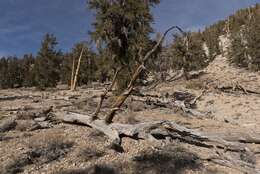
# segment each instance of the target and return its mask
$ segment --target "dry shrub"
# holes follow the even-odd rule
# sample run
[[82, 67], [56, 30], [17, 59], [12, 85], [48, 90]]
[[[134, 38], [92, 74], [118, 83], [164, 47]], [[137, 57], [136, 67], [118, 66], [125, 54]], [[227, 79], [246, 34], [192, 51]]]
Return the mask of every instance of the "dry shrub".
[[86, 169], [79, 169], [71, 170], [63, 171], [57, 174], [117, 174], [117, 172], [113, 168], [106, 165], [95, 165]]
[[82, 160], [85, 161], [94, 160], [104, 156], [106, 154], [104, 150], [100, 150], [93, 146], [92, 147], [86, 146], [85, 147], [81, 147], [78, 153], [78, 157]]
[[7, 118], [0, 121], [0, 132], [6, 132], [12, 130], [16, 127], [17, 123], [16, 124], [15, 118], [11, 117], [9, 118]]
[[168, 145], [157, 151], [153, 150], [148, 150], [144, 151], [137, 156], [134, 157], [133, 160], [135, 163], [135, 170], [141, 173], [158, 174], [156, 173], [173, 174], [171, 173], [179, 174], [184, 173], [186, 169], [190, 169], [194, 170], [199, 168], [201, 165], [199, 159], [196, 154], [194, 154], [179, 146], [172, 146]]
[[13, 159], [7, 162], [6, 167], [5, 165], [0, 173], [3, 174], [16, 174], [22, 172], [23, 172], [23, 168], [28, 165], [32, 164], [32, 162], [28, 157], [24, 156], [20, 156], [18, 157]]
[[34, 121], [32, 120], [18, 120], [16, 121], [17, 123], [16, 130], [21, 131], [29, 131], [34, 130], [42, 127]]
[[47, 163], [57, 159], [60, 158], [64, 157], [69, 151], [69, 150], [73, 145], [74, 144], [70, 141], [66, 140], [66, 137], [60, 132], [54, 131], [52, 132], [43, 134], [33, 138], [29, 139], [29, 143], [28, 145], [30, 149], [30, 150], [27, 154], [28, 156], [36, 162], [45, 163]]

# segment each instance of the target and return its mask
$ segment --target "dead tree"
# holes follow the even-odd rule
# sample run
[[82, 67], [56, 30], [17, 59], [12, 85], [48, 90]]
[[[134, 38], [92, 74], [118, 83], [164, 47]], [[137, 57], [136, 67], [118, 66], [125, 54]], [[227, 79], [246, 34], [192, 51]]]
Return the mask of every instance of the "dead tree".
[[145, 67], [145, 63], [150, 57], [158, 48], [161, 45], [165, 38], [168, 32], [169, 32], [174, 29], [177, 29], [183, 33], [182, 28], [181, 30], [178, 26], [174, 26], [170, 28], [161, 36], [161, 37], [155, 46], [148, 52], [146, 54], [143, 58], [140, 58], [141, 62], [141, 63], [134, 72], [134, 73], [132, 76], [127, 88], [116, 100], [112, 107], [112, 108], [108, 114], [105, 118], [105, 122], [109, 125], [112, 121], [116, 113], [120, 108], [131, 93], [134, 89], [134, 85], [140, 74], [146, 69]]
[[111, 84], [110, 85], [100, 96], [100, 100], [96, 109], [93, 115], [92, 116], [92, 120], [94, 120], [98, 118], [98, 115], [102, 106], [104, 100], [109, 92], [112, 91], [113, 88], [116, 82], [116, 80], [118, 76], [118, 75], [122, 68], [118, 68], [115, 73]]
[[[82, 48], [78, 61], [77, 68], [76, 69], [75, 76], [71, 79], [73, 82], [71, 88], [71, 89], [73, 92], [76, 88], [78, 78], [78, 74], [80, 69], [81, 61], [84, 50], [84, 48]], [[74, 60], [73, 62], [73, 66], [72, 70], [73, 72], [74, 71]], [[75, 73], [72, 72], [72, 73], [73, 74]]]
[[72, 90], [74, 82], [74, 78], [75, 64], [75, 57], [73, 56], [72, 68], [71, 75], [70, 88]]

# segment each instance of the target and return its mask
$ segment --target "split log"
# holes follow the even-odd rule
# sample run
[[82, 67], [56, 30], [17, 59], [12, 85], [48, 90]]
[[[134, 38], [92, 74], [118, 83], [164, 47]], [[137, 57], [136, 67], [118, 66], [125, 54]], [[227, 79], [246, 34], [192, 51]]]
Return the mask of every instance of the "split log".
[[244, 144], [239, 141], [235, 142], [233, 141], [226, 140], [217, 135], [208, 135], [204, 133], [179, 125], [173, 121], [154, 121], [136, 124], [132, 125], [128, 124], [112, 123], [108, 124], [103, 120], [97, 119], [93, 121], [91, 116], [76, 113], [68, 112], [64, 113], [60, 112], [55, 114], [57, 118], [66, 123], [75, 124], [82, 124], [88, 126], [97, 130], [104, 133], [110, 139], [113, 146], [124, 148], [121, 147], [122, 139], [125, 138], [130, 138], [134, 140], [147, 140], [152, 142], [156, 141], [165, 140], [178, 140], [185, 143], [199, 147], [212, 149], [215, 154], [214, 149], [218, 152], [216, 149], [221, 150], [225, 152], [225, 154], [216, 153], [219, 155], [216, 157], [207, 158], [206, 161], [210, 162], [235, 169], [243, 172], [252, 173], [259, 173], [259, 169], [256, 169], [254, 165], [244, 161], [228, 156], [227, 152], [236, 153], [242, 153], [250, 151]]
[[244, 161], [237, 159], [231, 157], [226, 154], [225, 154], [220, 156], [220, 155], [215, 156], [205, 159], [203, 159], [207, 161], [218, 165], [223, 166], [240, 171], [241, 172], [247, 174], [260, 174], [260, 169], [257, 169], [254, 165]]
[[120, 145], [123, 137], [128, 137], [134, 139], [149, 140], [153, 140], [155, 139], [160, 140], [169, 137], [173, 139], [178, 139], [181, 141], [198, 146], [202, 147], [211, 148], [216, 148], [239, 152], [241, 151], [245, 151], [245, 148], [242, 143], [236, 142], [230, 142], [219, 137], [220, 136], [207, 135], [195, 130], [189, 129], [185, 127], [181, 126], [177, 124], [173, 121], [154, 121], [143, 123], [139, 123], [134, 125], [128, 124], [112, 123], [108, 124], [103, 120], [98, 119], [93, 121], [90, 116], [77, 113], [67, 112], [60, 112], [55, 114], [57, 118], [66, 123], [81, 124], [89, 126], [102, 132], [106, 135], [111, 139], [113, 143]]

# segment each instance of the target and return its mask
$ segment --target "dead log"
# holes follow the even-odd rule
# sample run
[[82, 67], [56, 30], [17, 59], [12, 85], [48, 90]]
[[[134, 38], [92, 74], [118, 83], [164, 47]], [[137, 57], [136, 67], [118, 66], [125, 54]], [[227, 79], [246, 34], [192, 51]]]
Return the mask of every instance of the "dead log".
[[223, 155], [216, 155], [203, 160], [210, 162], [211, 162], [218, 165], [227, 167], [233, 169], [234, 169], [243, 173], [248, 174], [260, 174], [260, 169], [257, 169], [254, 165], [244, 161], [237, 159], [233, 158], [235, 157], [230, 157], [230, 156], [226, 154], [221, 154]]
[[207, 114], [191, 108], [184, 102], [186, 101], [176, 100], [172, 99], [174, 98], [168, 98], [150, 97], [144, 97], [132, 96], [131, 99], [133, 101], [139, 101], [144, 103], [147, 105], [151, 105], [155, 106], [160, 107], [171, 109], [177, 108], [182, 110], [183, 112], [189, 116], [203, 117], [207, 116]]
[[165, 96], [161, 95], [162, 96], [157, 95], [145, 94], [139, 92], [137, 96], [136, 92], [131, 98], [132, 101], [137, 101], [145, 103], [146, 105], [150, 105], [172, 109], [177, 108], [181, 109], [183, 112], [189, 116], [203, 117], [207, 116], [207, 113], [204, 113], [195, 109], [197, 100], [202, 97], [202, 95], [207, 91], [203, 90], [200, 95], [196, 97], [192, 94], [187, 92], [177, 91], [170, 95], [171, 94], [166, 94]]
[[215, 87], [216, 89], [221, 91], [227, 93], [238, 91], [243, 92], [245, 94], [253, 94], [260, 95], [260, 91], [256, 91], [248, 89], [247, 89], [240, 84], [238, 83], [236, 83], [231, 86], [228, 85], [224, 86], [217, 86]]
[[35, 97], [41, 97], [39, 96], [33, 96], [29, 95], [26, 95], [22, 96], [0, 96], [0, 102], [3, 101], [10, 101], [24, 99], [33, 99]]
[[103, 120], [97, 119], [93, 121], [91, 116], [76, 113], [68, 112], [64, 113], [60, 112], [55, 114], [57, 118], [66, 123], [75, 124], [82, 124], [88, 126], [97, 130], [104, 133], [112, 142], [112, 146], [121, 147], [122, 139], [125, 138], [130, 138], [134, 140], [147, 140], [152, 142], [156, 141], [165, 140], [178, 140], [185, 143], [199, 147], [212, 149], [215, 154], [214, 149], [218, 152], [216, 149], [224, 151], [226, 153], [217, 153], [218, 157], [211, 157], [204, 160], [210, 162], [235, 169], [243, 172], [254, 173], [259, 173], [259, 169], [256, 169], [254, 165], [236, 158], [228, 155], [227, 152], [234, 153], [242, 153], [250, 151], [244, 144], [239, 141], [233, 141], [226, 140], [217, 135], [208, 135], [204, 133], [191, 129], [185, 127], [177, 124], [173, 121], [154, 121], [136, 124], [132, 125], [128, 124], [112, 123], [108, 124]]
[[148, 140], [152, 140], [157, 139], [157, 140], [164, 139], [167, 137], [174, 139], [178, 139], [184, 142], [198, 146], [202, 147], [211, 148], [217, 148], [222, 149], [239, 152], [240, 151], [245, 151], [245, 148], [242, 143], [236, 142], [230, 142], [219, 137], [220, 136], [207, 135], [197, 131], [181, 126], [177, 124], [173, 121], [154, 121], [143, 123], [139, 123], [134, 125], [128, 124], [112, 123], [108, 124], [103, 120], [98, 119], [93, 121], [91, 116], [81, 114], [77, 113], [67, 112], [60, 112], [55, 114], [57, 118], [66, 123], [79, 124], [83, 124], [89, 126], [102, 132], [110, 138], [112, 142], [116, 143], [120, 145], [123, 137], [128, 137], [134, 139]]

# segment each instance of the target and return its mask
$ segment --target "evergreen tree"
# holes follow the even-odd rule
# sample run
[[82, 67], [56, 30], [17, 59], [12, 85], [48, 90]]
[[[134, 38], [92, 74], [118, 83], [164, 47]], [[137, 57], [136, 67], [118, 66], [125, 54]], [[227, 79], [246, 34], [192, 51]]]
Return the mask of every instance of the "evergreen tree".
[[242, 32], [240, 31], [241, 32], [233, 33], [231, 35], [231, 47], [229, 49], [228, 56], [230, 63], [236, 64], [237, 66], [242, 67], [248, 67], [248, 51], [247, 49], [245, 37], [242, 36], [244, 36]]
[[114, 68], [119, 66], [123, 67], [123, 69], [119, 76], [119, 80], [117, 82], [119, 91], [120, 90], [124, 89], [127, 85], [130, 75], [132, 67], [131, 67], [134, 63], [134, 58], [138, 51], [140, 47], [144, 47], [145, 44], [149, 37], [149, 35], [152, 31], [151, 25], [150, 25], [153, 20], [150, 10], [151, 6], [159, 3], [159, 0], [116, 0], [112, 1], [102, 0], [89, 0], [89, 8], [96, 10], [96, 22], [93, 24], [95, 31], [91, 33], [93, 39], [101, 46], [105, 46], [109, 50], [109, 54], [112, 59]]
[[54, 35], [50, 34], [46, 34], [42, 42], [41, 47], [36, 58], [34, 72], [35, 70], [35, 78], [36, 84], [39, 88], [43, 89], [47, 87], [55, 87], [59, 81], [60, 77], [59, 74], [60, 66], [60, 62], [61, 52], [55, 50], [55, 46], [58, 44]]
[[183, 68], [185, 72], [191, 71], [194, 70], [198, 70], [205, 67], [208, 63], [208, 59], [206, 55], [204, 48], [203, 50], [203, 45], [204, 41], [201, 33], [187, 33], [183, 36], [175, 35], [175, 38], [173, 44], [170, 49], [170, 53], [172, 58], [172, 68], [175, 69], [181, 69]]
[[247, 41], [248, 57], [248, 65], [249, 69], [256, 71], [259, 71], [260, 69], [260, 8], [258, 8], [255, 12], [254, 16], [252, 18], [249, 22], [247, 34], [246, 32], [245, 36]]
[[238, 66], [241, 67], [247, 68], [254, 71], [259, 71], [260, 69], [260, 34], [259, 36], [260, 28], [260, 10], [259, 5], [254, 6], [256, 7], [251, 7], [247, 9], [239, 10], [233, 17], [233, 22], [236, 24], [237, 28], [233, 29], [232, 33], [231, 34], [231, 46], [230, 51], [228, 56], [231, 63], [233, 63]]
[[8, 88], [8, 81], [7, 77], [8, 67], [7, 59], [4, 57], [3, 56], [0, 60], [0, 88], [5, 89], [3, 88]]
[[21, 64], [22, 69], [23, 73], [23, 86], [26, 87], [30, 87], [35, 86], [36, 82], [35, 81], [35, 76], [34, 69], [35, 59], [32, 54], [28, 54], [24, 55], [20, 62]]

